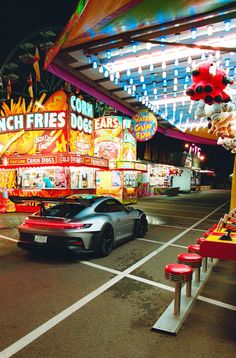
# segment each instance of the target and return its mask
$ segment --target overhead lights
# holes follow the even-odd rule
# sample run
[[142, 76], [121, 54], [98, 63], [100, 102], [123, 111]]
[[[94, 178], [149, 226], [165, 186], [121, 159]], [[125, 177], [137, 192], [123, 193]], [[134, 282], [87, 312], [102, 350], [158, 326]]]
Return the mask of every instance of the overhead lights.
[[217, 60], [220, 59], [221, 55], [220, 51], [218, 49], [215, 53], [215, 57]]
[[136, 44], [133, 44], [132, 47], [132, 52], [135, 53], [137, 52], [137, 48]]
[[195, 28], [194, 27], [191, 31], [191, 37], [192, 39], [196, 39], [197, 35], [197, 29]]
[[149, 50], [152, 48], [152, 43], [148, 42], [147, 44], [146, 42], [146, 49]]
[[166, 69], [166, 62], [164, 60], [162, 63], [162, 68], [163, 70]]
[[226, 59], [225, 60], [225, 67], [229, 67], [230, 65], [230, 59], [228, 58]]
[[174, 63], [176, 67], [179, 65], [179, 61], [178, 58], [176, 58]]
[[97, 69], [98, 65], [99, 64], [95, 61], [93, 61], [93, 65], [92, 63], [93, 69]]
[[213, 26], [211, 25], [210, 24], [207, 28], [207, 35], [210, 36], [213, 34]]
[[224, 22], [225, 26], [225, 31], [228, 32], [231, 30], [231, 20], [227, 20]]

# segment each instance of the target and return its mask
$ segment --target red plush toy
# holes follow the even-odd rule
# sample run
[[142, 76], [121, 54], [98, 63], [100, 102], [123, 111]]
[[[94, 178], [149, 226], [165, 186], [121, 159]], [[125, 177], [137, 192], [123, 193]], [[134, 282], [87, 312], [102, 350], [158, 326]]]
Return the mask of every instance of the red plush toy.
[[202, 99], [207, 104], [220, 103], [224, 102], [226, 103], [231, 100], [230, 96], [224, 91], [225, 87], [229, 84], [233, 84], [235, 82], [228, 77], [226, 72], [224, 69], [217, 67], [213, 69], [214, 63], [212, 62], [202, 62], [196, 69], [192, 71], [192, 76], [191, 76], [193, 83], [186, 91], [186, 95], [190, 96], [191, 100], [198, 100]]
[[211, 63], [207, 62], [203, 62], [194, 70], [192, 72], [191, 79], [192, 77], [193, 84], [187, 89], [186, 94], [189, 95], [192, 100], [198, 100], [203, 99], [204, 101], [207, 94], [209, 97], [206, 103], [212, 103], [213, 99], [209, 94], [213, 91], [213, 87], [210, 81], [211, 77], [210, 70], [210, 66], [214, 65], [211, 61]]

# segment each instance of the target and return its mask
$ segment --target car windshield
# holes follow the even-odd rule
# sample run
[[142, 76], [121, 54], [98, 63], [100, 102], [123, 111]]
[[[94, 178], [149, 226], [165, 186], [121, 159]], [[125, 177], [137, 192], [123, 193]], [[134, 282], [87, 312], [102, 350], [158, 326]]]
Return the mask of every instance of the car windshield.
[[71, 204], [73, 203], [67, 204], [68, 203], [59, 204], [55, 204], [49, 203], [51, 204], [44, 205], [38, 215], [43, 216], [52, 217], [71, 218], [72, 218], [82, 211], [85, 207], [86, 206], [76, 203]]

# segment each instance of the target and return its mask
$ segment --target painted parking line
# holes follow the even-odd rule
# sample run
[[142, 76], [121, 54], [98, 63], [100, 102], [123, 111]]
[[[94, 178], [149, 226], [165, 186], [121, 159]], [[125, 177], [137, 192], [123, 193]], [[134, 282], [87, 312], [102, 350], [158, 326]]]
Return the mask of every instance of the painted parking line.
[[0, 239], [1, 238], [5, 240], [14, 242], [18, 242], [18, 239], [14, 239], [3, 235], [0, 235]]
[[[183, 212], [190, 212], [190, 210], [192, 214], [192, 212], [201, 213], [208, 213], [209, 211], [210, 210], [205, 210], [199, 209], [201, 210], [196, 210], [188, 208], [189, 209], [183, 209], [178, 206], [178, 211]], [[153, 208], [151, 205], [145, 206], [146, 205], [141, 205], [139, 206], [143, 208], [141, 209], [149, 208], [147, 209], [153, 210], [151, 209], [156, 210], [157, 208], [157, 206], [153, 206]], [[171, 206], [171, 209], [169, 205], [167, 206], [169, 207], [160, 207], [158, 204], [158, 209], [160, 208], [162, 210], [173, 211], [173, 206]], [[175, 210], [176, 212], [176, 209]]]
[[[142, 238], [138, 238], [135, 240], [140, 241], [149, 242], [159, 244], [164, 244], [165, 242], [158, 241], [152, 240]], [[187, 246], [179, 245], [175, 244], [171, 244], [170, 246], [182, 248], [187, 249]]]
[[[155, 281], [154, 281], [138, 276], [130, 274], [127, 274], [125, 277], [144, 283], [145, 283], [154, 287], [160, 288], [169, 291], [174, 292], [175, 288]], [[236, 306], [225, 303], [224, 302], [212, 299], [202, 296], [199, 295], [197, 298], [198, 300], [223, 308], [234, 311], [236, 311]], [[89, 262], [85, 261], [81, 261], [81, 263], [94, 268], [102, 270], [107, 272], [114, 273], [118, 274], [121, 273], [120, 271], [111, 269], [107, 267]]]
[[[164, 224], [158, 224], [158, 226], [162, 227], [175, 228], [184, 230], [188, 228], [185, 227], [176, 226]], [[206, 232], [205, 231], [207, 230], [197, 229], [192, 229], [192, 231]]]
[[121, 272], [111, 279], [70, 306], [31, 332], [24, 336], [1, 352], [0, 353], [0, 358], [7, 358], [12, 356], [31, 343], [48, 331], [61, 322], [70, 316], [81, 308], [106, 291], [111, 287], [120, 281], [132, 272], [150, 260], [158, 254], [164, 250], [199, 224], [228, 203], [228, 201], [223, 204], [198, 221], [187, 229], [182, 232], [164, 244], [160, 247], [150, 253], [125, 270]]
[[[175, 215], [169, 214], [156, 214], [145, 212], [146, 215], [151, 217], [152, 216], [162, 217], [163, 216], [174, 218], [190, 219], [195, 220], [196, 220], [196, 217], [188, 217]], [[216, 220], [211, 219], [207, 219], [209, 221], [215, 222]], [[209, 215], [207, 215], [208, 218], [211, 214], [212, 216], [212, 213]], [[205, 221], [205, 218], [203, 218], [204, 219]]]

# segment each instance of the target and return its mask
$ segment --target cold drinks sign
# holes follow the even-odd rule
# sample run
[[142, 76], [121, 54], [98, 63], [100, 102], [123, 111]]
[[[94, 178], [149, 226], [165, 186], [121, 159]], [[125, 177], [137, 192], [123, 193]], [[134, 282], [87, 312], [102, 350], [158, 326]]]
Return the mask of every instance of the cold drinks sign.
[[138, 141], [146, 141], [153, 137], [155, 134], [157, 130], [157, 121], [154, 115], [146, 110], [142, 110], [137, 113], [132, 119], [131, 124], [131, 131], [133, 135], [136, 139]]

